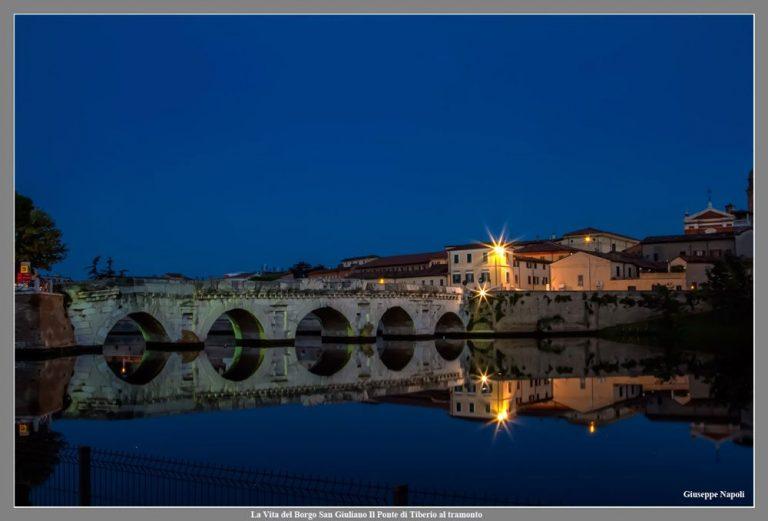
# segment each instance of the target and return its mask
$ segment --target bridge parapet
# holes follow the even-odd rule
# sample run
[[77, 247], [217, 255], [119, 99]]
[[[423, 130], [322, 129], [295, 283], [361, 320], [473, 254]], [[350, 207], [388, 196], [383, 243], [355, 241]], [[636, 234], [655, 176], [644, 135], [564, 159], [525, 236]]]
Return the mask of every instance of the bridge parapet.
[[319, 312], [324, 336], [374, 337], [381, 328], [380, 322], [389, 310], [400, 309], [402, 313], [388, 315], [389, 325], [384, 329], [394, 333], [406, 330], [415, 335], [430, 335], [435, 333], [440, 319], [447, 315], [455, 315], [454, 326], [459, 322], [466, 324], [468, 317], [463, 311], [464, 295], [460, 288], [432, 287], [397, 284], [381, 284], [355, 280], [334, 282], [308, 279], [274, 282], [214, 280], [200, 281], [152, 279], [108, 279], [72, 284], [66, 288], [71, 300], [68, 311], [79, 345], [102, 345], [115, 324], [128, 317], [137, 322], [143, 333], [152, 330], [155, 342], [204, 342], [215, 321], [225, 315], [231, 319], [239, 317], [257, 326], [249, 328], [260, 338], [268, 340], [294, 339], [302, 319]]

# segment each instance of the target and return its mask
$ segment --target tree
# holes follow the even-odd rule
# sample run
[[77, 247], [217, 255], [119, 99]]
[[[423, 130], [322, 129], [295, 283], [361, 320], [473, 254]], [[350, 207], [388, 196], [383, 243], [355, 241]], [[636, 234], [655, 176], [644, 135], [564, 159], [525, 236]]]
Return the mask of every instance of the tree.
[[743, 318], [748, 315], [751, 317], [752, 309], [752, 279], [750, 271], [743, 260], [733, 255], [729, 254], [716, 262], [711, 269], [707, 271], [708, 280], [703, 286], [702, 291], [704, 298], [708, 300], [715, 310], [721, 311], [734, 318]]
[[309, 272], [313, 268], [310, 264], [304, 261], [300, 261], [291, 267], [289, 270], [295, 279], [306, 278]]
[[88, 275], [90, 279], [96, 279], [100, 277], [101, 272], [99, 267], [101, 256], [97, 254], [93, 259], [91, 264], [89, 268], [85, 268], [88, 270]]
[[101, 268], [101, 255], [97, 255], [93, 259], [90, 266], [86, 268], [89, 278], [93, 280], [118, 277], [123, 278], [128, 270], [126, 269], [114, 270], [114, 262], [112, 257], [108, 257], [106, 261], [106, 265], [104, 269]]
[[52, 218], [44, 211], [36, 207], [31, 199], [16, 192], [15, 197], [15, 240], [16, 262], [30, 261], [34, 269], [50, 270], [52, 266], [65, 258], [68, 249], [63, 242], [61, 232], [56, 226]]

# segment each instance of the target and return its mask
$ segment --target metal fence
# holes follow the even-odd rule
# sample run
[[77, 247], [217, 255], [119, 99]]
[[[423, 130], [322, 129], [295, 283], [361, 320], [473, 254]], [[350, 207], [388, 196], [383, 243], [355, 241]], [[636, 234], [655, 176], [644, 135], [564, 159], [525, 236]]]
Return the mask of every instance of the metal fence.
[[[54, 453], [36, 450], [33, 446], [17, 447], [17, 505], [52, 506], [80, 505], [85, 506], [353, 506], [381, 506], [396, 505], [431, 506], [529, 505], [538, 503], [488, 495], [477, 495], [441, 490], [427, 490], [402, 484], [398, 485], [369, 482], [357, 479], [342, 479], [291, 473], [256, 470], [243, 467], [228, 466], [149, 456], [117, 451], [63, 445]], [[34, 484], [20, 478], [19, 464], [43, 470], [44, 477]]]

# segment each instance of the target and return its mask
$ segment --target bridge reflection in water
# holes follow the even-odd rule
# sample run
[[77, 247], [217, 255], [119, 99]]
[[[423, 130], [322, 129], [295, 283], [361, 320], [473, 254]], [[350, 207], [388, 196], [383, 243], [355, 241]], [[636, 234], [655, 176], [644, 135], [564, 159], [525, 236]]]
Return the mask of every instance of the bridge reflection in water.
[[[752, 445], [751, 400], [734, 388], [751, 386], [751, 381], [742, 374], [722, 374], [713, 355], [690, 352], [670, 351], [591, 338], [464, 340], [404, 340], [397, 331], [365, 344], [328, 341], [308, 328], [292, 345], [272, 346], [245, 341], [222, 320], [215, 325], [204, 345], [191, 344], [186, 351], [158, 351], [140, 340], [129, 322], [108, 337], [101, 354], [17, 363], [17, 421], [27, 435], [16, 440], [20, 449], [17, 470], [22, 500], [44, 502], [46, 484], [61, 477], [55, 461], [67, 461], [73, 454], [51, 428], [51, 419], [116, 419], [253, 408], [268, 405], [367, 402], [395, 403], [444, 409], [452, 418], [476, 420], [505, 428], [524, 416], [556, 417], [581, 426], [592, 435], [604, 425], [643, 414], [649, 419], [686, 422], [690, 436], [707, 440], [717, 449], [725, 443]], [[226, 504], [220, 496], [185, 498], [179, 491], [173, 498], [156, 496], [105, 499], [103, 504], [194, 504]], [[392, 487], [372, 485], [380, 502], [361, 492], [341, 501], [336, 490], [314, 504], [385, 504], [394, 501]], [[454, 497], [453, 502], [468, 504], [538, 504], [535, 499]], [[258, 496], [266, 504], [303, 504], [295, 496], [268, 499]], [[415, 505], [418, 489], [411, 488], [410, 503]], [[421, 495], [420, 504], [441, 504], [430, 500]], [[123, 456], [103, 456], [118, 461]], [[443, 495], [442, 504], [453, 504]], [[261, 489], [268, 486], [260, 477]]]

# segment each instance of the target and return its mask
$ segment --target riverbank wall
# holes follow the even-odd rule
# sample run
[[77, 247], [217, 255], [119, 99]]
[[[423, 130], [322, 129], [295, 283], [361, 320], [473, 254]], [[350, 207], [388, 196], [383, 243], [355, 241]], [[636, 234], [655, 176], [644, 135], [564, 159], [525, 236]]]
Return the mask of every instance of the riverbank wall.
[[694, 300], [689, 293], [679, 292], [668, 295], [669, 300], [665, 302], [659, 294], [652, 292], [607, 291], [551, 292], [538, 291], [524, 292], [495, 292], [484, 298], [478, 296], [468, 301], [469, 321], [467, 325], [467, 334], [558, 334], [595, 332], [610, 327], [639, 322], [662, 316], [672, 299], [676, 301], [682, 313], [697, 313], [705, 310], [705, 306], [700, 302]]
[[72, 347], [76, 345], [73, 325], [67, 315], [64, 303], [64, 295], [52, 293], [15, 293], [15, 349], [35, 349]]

